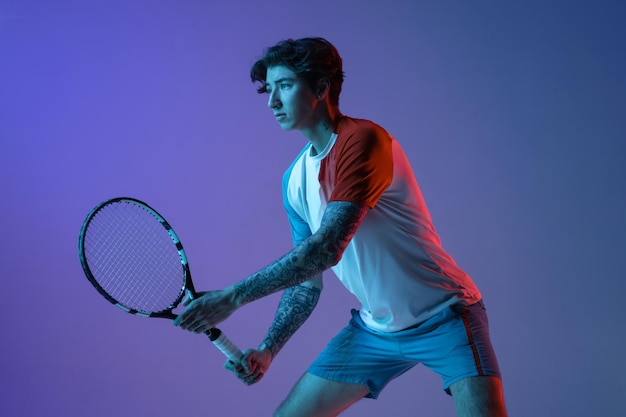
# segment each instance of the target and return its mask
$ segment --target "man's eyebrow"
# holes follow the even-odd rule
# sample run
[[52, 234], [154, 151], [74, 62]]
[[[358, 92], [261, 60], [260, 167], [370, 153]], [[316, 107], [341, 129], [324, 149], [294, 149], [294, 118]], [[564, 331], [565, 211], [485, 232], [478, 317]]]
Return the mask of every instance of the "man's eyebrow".
[[[295, 78], [289, 77], [285, 77], [272, 81], [272, 83], [276, 84], [287, 81], [290, 82], [294, 82], [295, 80]], [[267, 79], [266, 81], [266, 85], [268, 83]]]

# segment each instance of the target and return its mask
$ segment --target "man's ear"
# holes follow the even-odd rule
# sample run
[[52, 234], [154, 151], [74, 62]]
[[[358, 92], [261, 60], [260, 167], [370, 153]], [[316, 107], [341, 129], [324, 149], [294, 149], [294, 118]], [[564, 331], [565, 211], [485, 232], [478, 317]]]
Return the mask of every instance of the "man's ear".
[[327, 77], [323, 77], [318, 80], [316, 87], [316, 95], [318, 99], [320, 99], [324, 98], [327, 93], [328, 95], [328, 93], [330, 89], [330, 81]]

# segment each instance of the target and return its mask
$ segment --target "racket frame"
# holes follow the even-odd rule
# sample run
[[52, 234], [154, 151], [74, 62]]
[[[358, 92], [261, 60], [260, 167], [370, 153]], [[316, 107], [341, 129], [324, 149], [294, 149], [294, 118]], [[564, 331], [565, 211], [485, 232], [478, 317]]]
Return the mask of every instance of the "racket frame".
[[[125, 312], [142, 317], [149, 317], [174, 319], [178, 316], [172, 311], [178, 306], [185, 296], [195, 300], [197, 295], [192, 281], [187, 257], [181, 242], [174, 230], [161, 214], [144, 202], [130, 197], [117, 197], [102, 202], [89, 213], [84, 221], [79, 234], [78, 249], [80, 261], [84, 272], [89, 281], [104, 298]], [[177, 248], [182, 267], [184, 277], [180, 291], [175, 301], [165, 309], [157, 312], [148, 312], [127, 307], [110, 295], [98, 282], [89, 267], [85, 254], [85, 236], [90, 223], [100, 210], [111, 204], [123, 202], [136, 205], [147, 211], [161, 223]], [[212, 328], [205, 333], [214, 345], [232, 362], [239, 362], [244, 355], [241, 351], [219, 328]]]
[[[120, 309], [128, 313], [142, 317], [150, 317], [171, 319], [175, 319], [177, 315], [173, 313], [185, 296], [186, 290], [191, 294], [191, 298], [196, 299], [196, 292], [192, 282], [190, 270], [186, 254], [180, 239], [171, 226], [163, 216], [154, 209], [144, 202], [134, 198], [128, 197], [116, 197], [105, 201], [96, 206], [87, 216], [80, 229], [78, 244], [78, 251], [81, 265], [86, 276], [90, 282], [103, 297]], [[166, 308], [160, 311], [154, 312], [144, 311], [128, 307], [120, 302], [103, 289], [96, 279], [89, 266], [85, 253], [85, 236], [92, 219], [103, 209], [112, 204], [117, 204], [123, 202], [136, 205], [145, 210], [155, 218], [162, 225], [169, 235], [176, 247], [182, 265], [183, 277], [181, 289], [175, 301]]]

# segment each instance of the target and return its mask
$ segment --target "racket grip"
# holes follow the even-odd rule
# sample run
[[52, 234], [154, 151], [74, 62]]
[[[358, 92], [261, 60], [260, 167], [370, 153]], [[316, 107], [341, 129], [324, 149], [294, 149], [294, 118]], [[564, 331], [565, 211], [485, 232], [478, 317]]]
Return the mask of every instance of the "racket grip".
[[212, 343], [231, 361], [236, 363], [240, 361], [243, 356], [241, 350], [220, 330], [216, 328], [212, 328], [207, 334]]

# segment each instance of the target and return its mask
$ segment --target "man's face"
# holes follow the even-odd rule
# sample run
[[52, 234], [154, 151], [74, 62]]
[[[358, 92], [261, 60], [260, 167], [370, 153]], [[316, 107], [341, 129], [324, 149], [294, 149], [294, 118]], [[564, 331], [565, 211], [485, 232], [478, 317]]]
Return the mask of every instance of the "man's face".
[[276, 119], [284, 130], [291, 130], [295, 129], [300, 130], [312, 127], [315, 123], [314, 111], [319, 102], [314, 93], [306, 81], [289, 69], [283, 66], [268, 67], [266, 79], [266, 89], [269, 95], [268, 106], [272, 109]]

